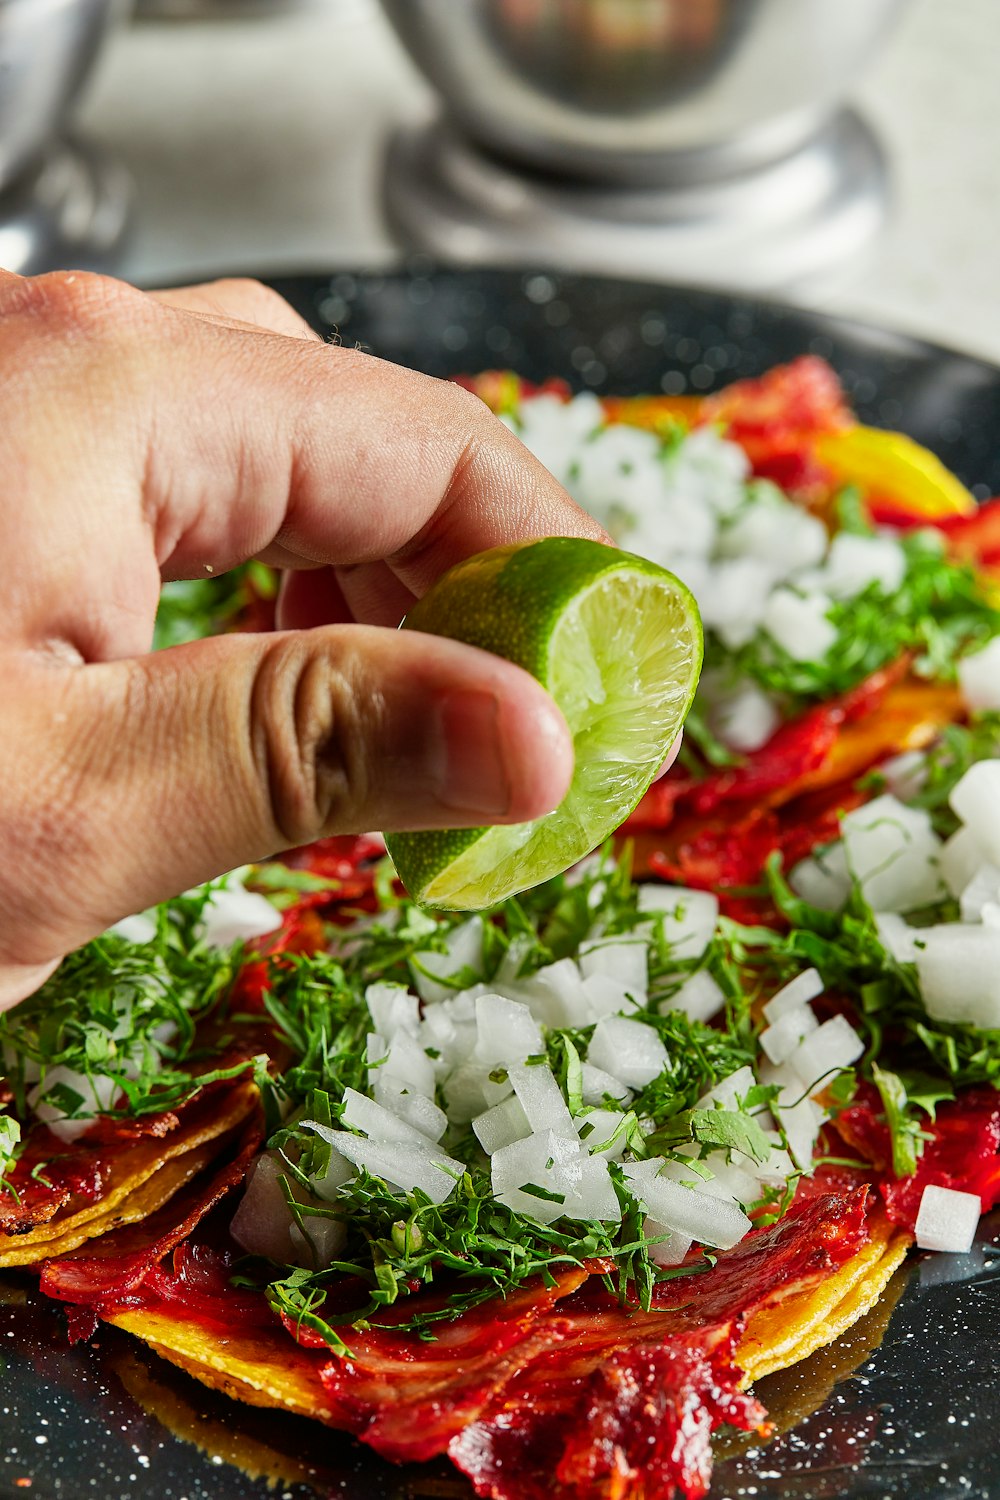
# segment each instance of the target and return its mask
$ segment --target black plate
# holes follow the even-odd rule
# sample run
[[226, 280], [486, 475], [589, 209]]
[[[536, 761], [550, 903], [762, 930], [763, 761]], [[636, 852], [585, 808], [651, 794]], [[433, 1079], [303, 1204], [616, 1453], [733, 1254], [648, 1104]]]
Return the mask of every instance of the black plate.
[[[889, 332], [770, 303], [603, 279], [515, 273], [437, 271], [419, 266], [402, 275], [298, 277], [273, 282], [321, 331], [439, 376], [503, 365], [534, 379], [561, 374], [577, 387], [624, 394], [709, 389], [808, 351], [834, 363], [864, 421], [903, 429], [935, 450], [982, 497], [1000, 491], [1000, 368]], [[297, 1418], [249, 1409], [205, 1389], [111, 1328], [101, 1330], [91, 1344], [69, 1347], [61, 1312], [35, 1297], [28, 1277], [0, 1274], [0, 1497], [4, 1500], [140, 1500], [315, 1500], [400, 1500], [471, 1493], [446, 1463], [398, 1471], [352, 1441]], [[767, 1446], [740, 1439], [721, 1444], [712, 1500], [758, 1495], [773, 1500], [1000, 1500], [1000, 1214], [984, 1221], [972, 1257], [918, 1257], [900, 1272], [879, 1307], [837, 1344], [758, 1387], [780, 1431]]]

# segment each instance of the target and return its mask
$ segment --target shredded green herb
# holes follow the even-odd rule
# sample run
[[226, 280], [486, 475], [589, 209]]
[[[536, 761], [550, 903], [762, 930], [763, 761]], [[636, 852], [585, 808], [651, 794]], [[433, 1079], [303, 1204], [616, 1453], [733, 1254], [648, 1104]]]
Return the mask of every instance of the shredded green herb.
[[254, 560], [217, 577], [167, 582], [162, 587], [154, 631], [154, 649], [160, 649], [200, 639], [229, 629], [254, 596], [269, 599], [276, 593], [277, 578], [273, 569]]
[[[826, 988], [852, 1001], [852, 1019], [868, 1045], [856, 1072], [877, 1086], [892, 1139], [895, 1172], [904, 1176], [914, 1172], [926, 1136], [920, 1120], [933, 1119], [936, 1103], [954, 1097], [958, 1089], [984, 1083], [1000, 1089], [1000, 1030], [986, 1030], [931, 1019], [923, 1005], [914, 965], [897, 962], [881, 943], [873, 914], [856, 887], [845, 909], [837, 914], [819, 910], [795, 895], [781, 873], [778, 857], [772, 858], [767, 869], [768, 888], [775, 904], [788, 924], [787, 930], [745, 929], [722, 922], [742, 962], [790, 978], [807, 967], [817, 968]], [[844, 1103], [850, 1097], [852, 1078], [850, 1071], [839, 1085]], [[925, 913], [929, 922], [951, 913], [946, 902], [940, 912]]]
[[[658, 1280], [697, 1272], [706, 1262], [675, 1268], [657, 1267], [642, 1232], [643, 1213], [623, 1172], [612, 1162], [610, 1172], [623, 1212], [621, 1224], [559, 1219], [547, 1225], [510, 1209], [493, 1195], [489, 1162], [470, 1128], [452, 1127], [444, 1146], [465, 1168], [460, 1184], [443, 1203], [434, 1203], [418, 1190], [403, 1193], [360, 1169], [320, 1212], [341, 1222], [346, 1238], [335, 1269], [289, 1270], [268, 1283], [273, 1308], [321, 1333], [336, 1349], [346, 1323], [377, 1320], [378, 1311], [434, 1283], [448, 1288], [448, 1296], [402, 1326], [424, 1332], [488, 1296], [510, 1296], [524, 1281], [597, 1259], [615, 1263], [612, 1280], [623, 1298], [646, 1305]], [[615, 1133], [636, 1155], [676, 1153], [697, 1172], [699, 1154], [736, 1151], [764, 1161], [771, 1147], [752, 1118], [696, 1105], [711, 1086], [755, 1059], [747, 1001], [721, 951], [706, 958], [729, 998], [728, 1020], [710, 1028], [673, 1009], [660, 1016], [655, 1006], [697, 965], [673, 958], [663, 937], [663, 920], [639, 911], [627, 859], [615, 863], [606, 852], [579, 871], [505, 903], [484, 927], [483, 969], [459, 975], [459, 986], [497, 978], [522, 981], [560, 957], [575, 953], [596, 927], [609, 937], [636, 934], [648, 949], [650, 1007], [631, 1016], [654, 1029], [668, 1051], [668, 1068], [637, 1094]], [[349, 946], [342, 955], [297, 956], [276, 967], [266, 1003], [271, 1019], [298, 1056], [294, 1065], [268, 1085], [271, 1119], [285, 1118], [269, 1144], [283, 1156], [290, 1182], [307, 1192], [329, 1167], [331, 1146], [312, 1129], [299, 1130], [298, 1118], [339, 1125], [344, 1089], [367, 1090], [366, 1036], [372, 1025], [363, 993], [373, 979], [408, 984], [421, 969], [419, 954], [445, 950], [447, 936], [467, 918], [435, 918], [386, 890], [384, 909], [360, 929], [351, 929]], [[574, 1114], [583, 1116], [582, 1064], [594, 1027], [548, 1030], [538, 1063], [548, 1062]], [[363, 1306], [328, 1317], [323, 1298], [347, 1267], [368, 1290]], [[561, 1196], [542, 1184], [527, 1184], [523, 1191], [549, 1204]], [[292, 1209], [305, 1233], [316, 1201]], [[761, 1109], [773, 1091], [762, 1090], [754, 1105]], [[649, 1139], [651, 1124], [664, 1132]]]
[[875, 583], [853, 598], [835, 602], [828, 614], [838, 636], [822, 660], [796, 661], [764, 632], [759, 632], [748, 644], [732, 653], [711, 637], [706, 654], [706, 667], [725, 668], [737, 677], [750, 678], [771, 694], [780, 695], [789, 713], [849, 691], [866, 677], [908, 652], [915, 652], [914, 669], [919, 676], [953, 682], [958, 658], [983, 646], [1000, 631], [1000, 615], [986, 597], [971, 566], [945, 556], [940, 536], [932, 531], [918, 531], [899, 538], [907, 562], [901, 587], [888, 594]]
[[[68, 956], [48, 981], [31, 997], [0, 1015], [0, 1053], [16, 1116], [23, 1120], [30, 1116], [29, 1096], [57, 1066], [85, 1078], [112, 1079], [126, 1101], [117, 1111], [106, 1105], [100, 1112], [139, 1115], [174, 1107], [211, 1079], [234, 1075], [234, 1070], [212, 1071], [196, 1051], [196, 1027], [229, 989], [239, 960], [239, 950], [223, 953], [198, 941], [197, 926], [211, 887], [195, 894], [178, 898], [156, 909], [157, 934], [149, 943], [135, 944], [109, 932]], [[45, 1097], [71, 1116], [95, 1111], [95, 1099], [66, 1084], [56, 1084]], [[198, 1063], [198, 1080], [191, 1075], [194, 1063]]]

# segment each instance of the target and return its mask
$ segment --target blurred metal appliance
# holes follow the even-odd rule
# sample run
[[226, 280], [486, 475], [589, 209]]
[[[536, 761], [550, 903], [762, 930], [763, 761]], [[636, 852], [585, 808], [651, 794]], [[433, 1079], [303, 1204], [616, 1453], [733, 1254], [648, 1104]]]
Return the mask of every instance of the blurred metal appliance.
[[842, 103], [907, 0], [380, 0], [416, 65], [443, 96], [444, 114], [429, 125], [398, 134], [389, 153], [385, 197], [391, 222], [409, 244], [446, 258], [483, 263], [549, 262], [571, 269], [594, 269], [751, 288], [794, 284], [827, 271], [853, 254], [870, 238], [885, 216], [886, 182], [882, 152], [866, 123]]
[[26, 274], [62, 266], [105, 269], [113, 265], [127, 226], [131, 188], [124, 170], [93, 148], [67, 134], [71, 113], [115, 18], [122, 10], [120, 0], [0, 0], [0, 266]]

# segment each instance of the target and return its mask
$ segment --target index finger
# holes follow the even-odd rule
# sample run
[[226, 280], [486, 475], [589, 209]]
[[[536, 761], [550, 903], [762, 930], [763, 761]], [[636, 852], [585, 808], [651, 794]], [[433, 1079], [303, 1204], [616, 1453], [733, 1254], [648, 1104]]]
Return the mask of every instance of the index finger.
[[[227, 446], [230, 463], [244, 437], [251, 402], [261, 420], [274, 422], [266, 458], [255, 435], [253, 454], [274, 476], [268, 521], [280, 523], [257, 555], [280, 566], [353, 565], [385, 560], [408, 590], [419, 596], [451, 564], [486, 548], [529, 537], [567, 534], [606, 539], [602, 530], [478, 398], [449, 383], [433, 379], [359, 351], [326, 346], [302, 350], [282, 340], [260, 351], [251, 382], [242, 384], [243, 419], [213, 430], [213, 443]], [[198, 563], [205, 545], [196, 533], [169, 563], [172, 573]], [[224, 527], [232, 523], [235, 499], [230, 491], [230, 506], [219, 496]], [[167, 496], [173, 514], [179, 508], [175, 469]], [[217, 529], [206, 544], [214, 550]]]
[[[27, 330], [50, 337], [81, 374], [46, 360], [25, 371], [30, 383], [52, 386], [24, 409], [41, 413], [47, 477], [63, 444], [72, 446], [72, 462], [56, 465], [78, 492], [72, 500], [107, 509], [109, 467], [130, 463], [159, 568], [166, 577], [199, 576], [257, 556], [286, 568], [388, 560], [404, 585], [418, 595], [453, 562], [489, 546], [541, 535], [605, 536], [599, 527], [477, 398], [459, 388], [354, 350], [216, 323], [102, 278], [78, 274], [0, 283], [3, 346]], [[73, 404], [89, 438], [83, 454], [73, 427]], [[46, 416], [58, 400], [64, 418], [54, 431]], [[108, 417], [95, 433], [94, 409]]]

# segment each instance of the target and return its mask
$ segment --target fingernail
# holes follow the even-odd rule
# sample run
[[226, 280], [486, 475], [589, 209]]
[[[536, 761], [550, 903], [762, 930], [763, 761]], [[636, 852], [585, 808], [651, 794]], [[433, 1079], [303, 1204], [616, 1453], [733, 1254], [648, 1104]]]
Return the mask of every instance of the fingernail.
[[654, 783], [662, 778], [671, 768], [675, 762], [682, 746], [683, 740], [683, 730], [681, 730], [669, 750], [666, 758], [653, 779]]
[[438, 796], [443, 806], [464, 813], [475, 812], [485, 817], [503, 817], [511, 806], [511, 784], [501, 745], [498, 701], [492, 694], [483, 691], [447, 694], [438, 703]]

